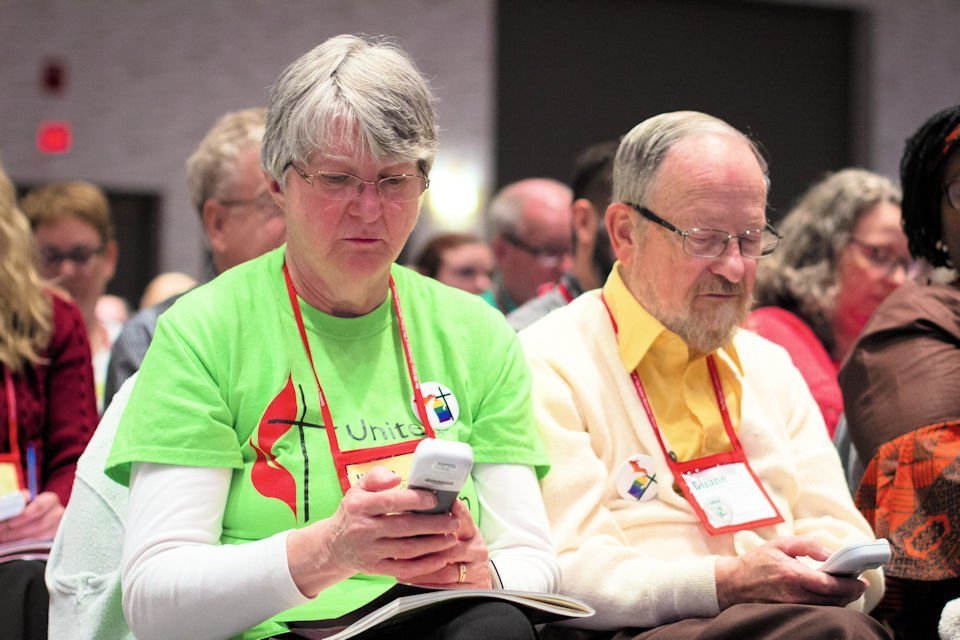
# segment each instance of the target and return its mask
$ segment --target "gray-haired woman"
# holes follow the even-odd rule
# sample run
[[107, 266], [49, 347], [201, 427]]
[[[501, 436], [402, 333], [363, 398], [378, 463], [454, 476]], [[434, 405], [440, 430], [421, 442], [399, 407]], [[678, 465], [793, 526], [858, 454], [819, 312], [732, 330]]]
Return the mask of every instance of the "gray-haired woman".
[[900, 221], [900, 190], [891, 180], [862, 169], [846, 169], [829, 175], [815, 184], [801, 197], [780, 225], [784, 238], [778, 251], [759, 265], [756, 288], [757, 309], [752, 312], [746, 326], [786, 348], [803, 375], [820, 407], [831, 436], [843, 409], [842, 399], [836, 379], [837, 369], [870, 316], [883, 299], [915, 272], [916, 268], [910, 255]]
[[[559, 577], [536, 479], [547, 463], [533, 425], [529, 376], [513, 331], [482, 301], [393, 264], [415, 225], [437, 144], [432, 97], [421, 75], [402, 51], [386, 41], [338, 35], [295, 61], [272, 87], [261, 159], [275, 200], [285, 212], [288, 244], [186, 295], [162, 318], [125, 412], [107, 465], [109, 475], [130, 484], [129, 524], [124, 554], [124, 606], [137, 638], [236, 636], [251, 640], [285, 633], [292, 622], [328, 620], [332, 626], [373, 600], [392, 598], [401, 583], [424, 586], [553, 590]], [[471, 443], [477, 465], [450, 515], [413, 514], [436, 504], [432, 493], [400, 488], [417, 441], [430, 436]], [[482, 604], [407, 621], [394, 630], [401, 637], [535, 637], [527, 618], [508, 605]]]

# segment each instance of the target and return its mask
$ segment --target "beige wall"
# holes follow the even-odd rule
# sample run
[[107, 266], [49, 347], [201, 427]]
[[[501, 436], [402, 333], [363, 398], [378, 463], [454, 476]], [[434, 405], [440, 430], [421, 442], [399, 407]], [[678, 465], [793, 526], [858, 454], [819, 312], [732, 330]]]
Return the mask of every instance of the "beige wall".
[[[74, 0], [0, 0], [0, 157], [14, 180], [28, 183], [82, 177], [115, 189], [156, 191], [162, 198], [161, 267], [199, 273], [201, 266], [200, 230], [186, 194], [183, 163], [197, 141], [221, 112], [264, 103], [265, 89], [286, 64], [330, 35], [345, 32], [385, 33], [395, 36], [430, 77], [440, 99], [441, 149], [438, 161], [475, 171], [486, 198], [492, 180], [494, 0], [214, 0], [194, 1]], [[904, 138], [932, 111], [960, 102], [960, 56], [957, 52], [956, 29], [960, 22], [960, 3], [955, 0], [771, 0], [788, 3], [864, 9], [868, 17], [859, 49], [857, 121], [863, 126], [854, 136], [864, 166], [895, 176]], [[43, 156], [34, 151], [35, 126], [43, 118], [70, 118], [76, 135], [74, 151], [65, 157]], [[50, 55], [64, 59], [68, 70], [68, 91], [60, 98], [41, 95], [38, 78], [41, 61]]]

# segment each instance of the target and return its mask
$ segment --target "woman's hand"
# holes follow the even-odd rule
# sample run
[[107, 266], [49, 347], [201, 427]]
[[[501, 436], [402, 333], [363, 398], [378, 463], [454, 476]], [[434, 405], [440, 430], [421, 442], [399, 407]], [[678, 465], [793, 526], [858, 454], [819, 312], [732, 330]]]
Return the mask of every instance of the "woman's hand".
[[444, 566], [437, 571], [405, 580], [409, 584], [426, 587], [483, 589], [492, 589], [492, 579], [487, 546], [468, 509], [462, 501], [455, 499], [452, 513], [457, 519], [460, 525], [456, 533], [457, 544], [435, 555], [444, 562]]
[[58, 495], [53, 492], [47, 491], [39, 493], [34, 500], [27, 503], [23, 512], [13, 518], [0, 522], [0, 543], [29, 539], [52, 539], [56, 532], [64, 511], [64, 507], [60, 502]]
[[[411, 512], [434, 507], [437, 499], [429, 492], [396, 488], [401, 478], [384, 468], [375, 467], [346, 493], [337, 510], [330, 518], [291, 532], [287, 540], [287, 552], [291, 575], [301, 592], [311, 598], [323, 589], [359, 573], [388, 575], [406, 583], [418, 576], [432, 575], [445, 568], [450, 561], [444, 551], [467, 544], [461, 538], [462, 512], [455, 509], [454, 514], [426, 515]], [[470, 519], [468, 531], [476, 531]]]

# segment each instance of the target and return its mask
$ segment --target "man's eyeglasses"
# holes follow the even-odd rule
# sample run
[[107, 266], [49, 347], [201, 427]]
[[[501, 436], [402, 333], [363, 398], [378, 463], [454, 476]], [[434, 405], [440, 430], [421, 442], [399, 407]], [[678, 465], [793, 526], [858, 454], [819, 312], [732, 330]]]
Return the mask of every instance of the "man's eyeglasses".
[[405, 202], [417, 199], [429, 186], [429, 180], [423, 176], [410, 174], [400, 174], [388, 176], [374, 180], [365, 180], [352, 174], [340, 172], [333, 172], [321, 170], [313, 174], [308, 174], [292, 163], [290, 165], [303, 180], [319, 189], [324, 196], [336, 200], [348, 200], [359, 196], [367, 185], [374, 185], [380, 197], [384, 200], [394, 202]]
[[851, 236], [850, 243], [856, 246], [871, 265], [888, 276], [896, 273], [901, 267], [907, 277], [913, 279], [920, 275], [923, 270], [923, 264], [911, 258], [896, 254], [893, 250], [884, 246], [868, 243]]
[[663, 219], [648, 209], [632, 203], [627, 203], [645, 218], [682, 237], [682, 248], [687, 255], [700, 258], [715, 258], [723, 254], [730, 239], [737, 239], [741, 257], [753, 259], [759, 259], [769, 256], [774, 252], [783, 236], [768, 222], [763, 229], [747, 230], [739, 234], [733, 235], [721, 230], [694, 228], [682, 230]]
[[253, 198], [241, 199], [219, 199], [220, 204], [226, 207], [252, 206], [265, 218], [270, 218], [282, 215], [283, 211], [278, 206], [269, 192], [265, 191]]
[[570, 247], [538, 247], [527, 243], [512, 233], [502, 233], [503, 237], [512, 245], [520, 249], [529, 254], [544, 266], [551, 267], [559, 265], [571, 252]]
[[952, 208], [956, 210], [960, 211], [960, 179], [956, 179], [944, 185], [944, 192]]
[[42, 266], [50, 268], [59, 267], [63, 262], [70, 261], [79, 268], [85, 267], [91, 260], [94, 256], [102, 254], [105, 248], [104, 246], [97, 247], [81, 246], [74, 247], [66, 252], [53, 247], [46, 246], [39, 249], [39, 255]]

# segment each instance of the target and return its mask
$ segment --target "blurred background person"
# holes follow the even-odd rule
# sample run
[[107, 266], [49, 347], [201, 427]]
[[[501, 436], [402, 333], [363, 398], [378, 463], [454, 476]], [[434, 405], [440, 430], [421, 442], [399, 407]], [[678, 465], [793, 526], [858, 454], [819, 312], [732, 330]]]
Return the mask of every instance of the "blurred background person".
[[422, 248], [414, 264], [418, 272], [453, 287], [479, 295], [489, 291], [491, 286], [494, 262], [490, 247], [482, 239], [470, 234], [448, 233], [435, 236]]
[[157, 275], [145, 287], [139, 303], [139, 310], [146, 309], [162, 302], [178, 294], [186, 292], [198, 284], [196, 278], [181, 272], [165, 272]]
[[[102, 471], [115, 435], [122, 406], [108, 406], [126, 401], [133, 381], [124, 387], [122, 383], [136, 373], [152, 340], [158, 319], [183, 293], [177, 293], [139, 312], [129, 321], [113, 347], [106, 389], [107, 410], [91, 441], [78, 462], [73, 500], [66, 510], [49, 558], [46, 580], [50, 595], [50, 637], [80, 640], [115, 640], [132, 637], [121, 607], [120, 565], [123, 539], [126, 528], [128, 489], [110, 480]], [[215, 270], [225, 270], [281, 244], [286, 233], [282, 212], [271, 199], [261, 198], [268, 186], [259, 167], [259, 153], [265, 125], [265, 108], [255, 108], [226, 113], [216, 121], [187, 161], [186, 167], [193, 200], [200, 214]], [[192, 277], [173, 278], [184, 286]], [[96, 584], [96, 589], [89, 589], [88, 580]], [[125, 387], [126, 396], [117, 393]]]
[[519, 331], [555, 309], [566, 305], [585, 291], [597, 288], [603, 284], [613, 265], [614, 258], [604, 220], [605, 211], [611, 200], [613, 160], [619, 145], [619, 141], [607, 141], [589, 147], [578, 156], [571, 181], [573, 200], [571, 208], [572, 218], [572, 268], [562, 274], [557, 282], [542, 287], [537, 296], [529, 300], [507, 315], [507, 319], [513, 328]]
[[[29, 539], [52, 539], [71, 493], [76, 462], [95, 429], [97, 418], [89, 345], [83, 317], [75, 305], [43, 285], [34, 263], [34, 242], [27, 219], [16, 206], [14, 188], [4, 172], [0, 171], [0, 356], [4, 391], [0, 395], [0, 496], [21, 489], [29, 500], [21, 514], [0, 522], [0, 544]], [[0, 564], [0, 622], [3, 638], [47, 638], [47, 593], [43, 583], [44, 562], [39, 560], [17, 560]]]
[[898, 638], [937, 638], [937, 621], [946, 601], [960, 597], [960, 423], [960, 281], [955, 270], [960, 264], [960, 105], [932, 115], [907, 141], [901, 164], [904, 227], [912, 254], [936, 267], [953, 269], [951, 281], [945, 284], [907, 285], [891, 294], [875, 311], [839, 374], [851, 438], [862, 460], [869, 462], [855, 499], [877, 534], [890, 540], [893, 558], [885, 568], [888, 593], [873, 614], [893, 627]]
[[66, 290], [82, 313], [92, 354], [98, 410], [102, 411], [103, 391], [111, 345], [123, 326], [114, 322], [101, 322], [96, 316], [96, 305], [114, 274], [117, 262], [117, 248], [108, 200], [102, 190], [94, 184], [82, 181], [52, 183], [30, 191], [22, 200], [21, 207], [29, 219], [38, 245], [40, 275]]
[[104, 294], [99, 297], [95, 305], [95, 315], [98, 321], [102, 324], [112, 324], [116, 326], [121, 326], [129, 319], [130, 311], [130, 307], [126, 300], [118, 295], [108, 294]]
[[493, 295], [488, 301], [506, 314], [536, 295], [540, 284], [557, 282], [561, 274], [571, 267], [571, 242], [570, 233], [572, 193], [569, 187], [556, 180], [541, 178], [529, 178], [507, 185], [498, 192], [489, 205], [488, 216], [492, 248], [496, 262]]
[[[284, 242], [286, 229], [282, 213], [270, 195], [259, 164], [259, 153], [265, 125], [265, 108], [252, 108], [224, 114], [208, 132], [185, 163], [191, 199], [199, 215], [210, 255], [212, 270], [216, 275], [279, 246]], [[158, 317], [180, 297], [181, 291], [139, 312], [128, 322], [113, 348], [106, 377], [104, 396], [108, 404], [125, 380], [138, 370], [153, 337]]]
[[783, 220], [781, 227], [783, 238], [779, 251], [760, 264], [757, 275], [756, 308], [749, 316], [745, 326], [785, 348], [804, 377], [820, 408], [831, 437], [843, 411], [843, 403], [836, 377], [838, 367], [869, 317], [884, 298], [916, 272], [901, 225], [899, 188], [887, 178], [862, 169], [847, 169], [826, 176], [807, 191]]

